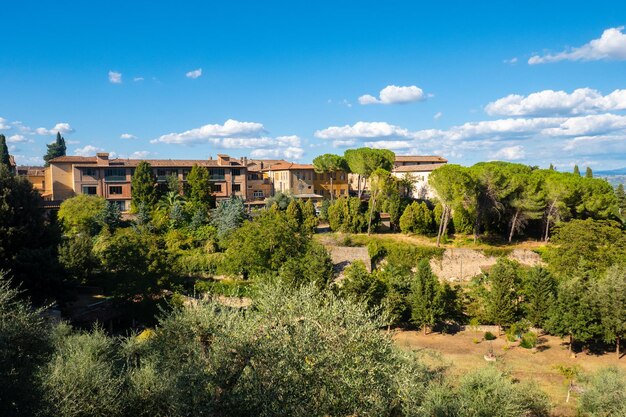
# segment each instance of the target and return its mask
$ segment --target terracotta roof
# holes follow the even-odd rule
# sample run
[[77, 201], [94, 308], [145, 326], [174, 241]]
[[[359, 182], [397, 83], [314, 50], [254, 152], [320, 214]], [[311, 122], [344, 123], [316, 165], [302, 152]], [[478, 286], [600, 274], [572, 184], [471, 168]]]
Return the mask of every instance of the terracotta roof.
[[34, 166], [18, 166], [17, 169], [18, 174], [22, 175], [35, 176], [44, 176], [45, 174], [45, 169], [44, 167]]
[[247, 167], [249, 171], [259, 171], [263, 169], [268, 168], [275, 165], [283, 163], [290, 163], [286, 160], [264, 159], [249, 159], [247, 163]]
[[399, 166], [394, 168], [392, 172], [429, 172], [445, 165], [441, 163], [436, 164], [427, 164], [413, 165]]
[[[143, 161], [150, 163], [154, 167], [191, 167], [196, 164], [201, 166], [216, 167], [244, 167], [238, 160], [230, 160], [228, 165], [220, 165], [217, 159], [199, 160], [158, 159], [131, 159], [117, 158], [108, 160], [108, 166], [113, 167], [117, 166], [134, 167]], [[63, 156], [52, 159], [50, 163], [65, 163], [86, 164], [88, 165], [97, 163], [97, 157], [69, 156]]]
[[291, 170], [314, 169], [314, 166], [311, 164], [299, 164], [288, 162], [283, 162], [271, 166], [270, 168], [266, 168], [262, 170], [265, 171], [274, 171]]
[[440, 156], [403, 156], [399, 155], [395, 157], [395, 162], [436, 162], [443, 163], [448, 162], [446, 159]]

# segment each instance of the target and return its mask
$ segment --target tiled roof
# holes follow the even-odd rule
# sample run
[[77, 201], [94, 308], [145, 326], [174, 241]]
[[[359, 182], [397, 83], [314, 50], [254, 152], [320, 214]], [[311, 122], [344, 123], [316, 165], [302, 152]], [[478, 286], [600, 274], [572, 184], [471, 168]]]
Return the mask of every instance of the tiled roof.
[[268, 168], [275, 165], [283, 163], [290, 163], [284, 160], [266, 159], [249, 159], [247, 163], [247, 167], [249, 171], [259, 171], [263, 169]]
[[[147, 162], [154, 167], [191, 167], [195, 165], [211, 167], [243, 167], [240, 161], [231, 159], [227, 165], [220, 165], [217, 159], [201, 160], [189, 160], [167, 159], [129, 159], [117, 158], [108, 160], [109, 166], [116, 167], [114, 166], [134, 167], [143, 161]], [[97, 157], [68, 156], [63, 156], [52, 159], [51, 163], [63, 163], [88, 164], [97, 164]]]
[[18, 166], [17, 168], [17, 172], [21, 175], [26, 174], [24, 175], [33, 176], [44, 176], [45, 174], [45, 169], [44, 167], [34, 166]]
[[429, 172], [445, 165], [441, 163], [436, 164], [427, 164], [413, 165], [399, 166], [394, 168], [392, 172]]
[[446, 159], [440, 156], [405, 156], [397, 155], [395, 158], [395, 162], [430, 162], [437, 163], [435, 162], [443, 163], [448, 162]]
[[271, 166], [271, 168], [267, 168], [262, 170], [265, 171], [276, 171], [291, 170], [314, 169], [314, 166], [311, 164], [299, 164], [288, 162], [283, 162]]

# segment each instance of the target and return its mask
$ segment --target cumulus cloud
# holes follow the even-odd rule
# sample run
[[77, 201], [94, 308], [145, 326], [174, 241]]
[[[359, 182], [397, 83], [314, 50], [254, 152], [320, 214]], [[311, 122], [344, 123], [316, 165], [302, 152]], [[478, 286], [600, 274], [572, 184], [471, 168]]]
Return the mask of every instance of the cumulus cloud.
[[7, 142], [10, 143], [30, 142], [32, 142], [32, 140], [27, 139], [25, 136], [17, 134], [10, 136], [7, 138]]
[[120, 135], [121, 140], [122, 139], [137, 139], [137, 136], [134, 135], [129, 133], [124, 133]]
[[104, 149], [91, 145], [87, 145], [81, 148], [76, 148], [74, 151], [74, 155], [83, 156], [93, 156], [97, 153], [100, 152], [104, 152]]
[[[72, 133], [75, 131], [69, 123], [58, 123], [52, 128], [48, 129], [41, 127], [34, 130], [35, 134], [44, 136], [47, 135], [56, 135], [57, 132], [63, 134]], [[25, 128], [29, 130], [29, 128]]]
[[222, 138], [254, 138], [264, 133], [264, 128], [262, 124], [253, 122], [242, 122], [232, 119], [228, 119], [223, 125], [217, 124], [209, 124], [179, 133], [169, 133], [151, 141], [151, 143], [160, 143], [177, 144], [192, 145], [200, 143], [210, 143], [211, 139]]
[[495, 152], [490, 155], [492, 159], [501, 160], [508, 160], [510, 161], [523, 159], [525, 156], [525, 152], [523, 146], [519, 145], [514, 145], [516, 146], [511, 146], [502, 148], [496, 152]]
[[154, 154], [155, 153], [148, 151], [144, 150], [142, 151], [136, 151], [130, 154], [129, 157], [131, 159], [145, 159]]
[[301, 158], [304, 152], [302, 146], [300, 137], [294, 135], [273, 137], [268, 135], [262, 124], [253, 122], [245, 122], [229, 119], [223, 125], [217, 124], [209, 124], [180, 133], [171, 133], [150, 141], [154, 144], [159, 143], [193, 145], [207, 143], [223, 149], [252, 149], [251, 156], [258, 157], [265, 155], [275, 155], [297, 159]]
[[144, 81], [144, 77], [134, 77], [133, 80], [135, 82], [137, 82]]
[[437, 112], [433, 117], [434, 120], [439, 120], [443, 115], [443, 113], [441, 112]]
[[531, 57], [528, 61], [529, 65], [551, 63], [565, 60], [574, 61], [620, 60], [626, 60], [626, 36], [623, 32], [624, 27], [609, 28], [605, 30], [599, 39], [595, 39], [580, 47], [571, 48], [555, 54], [537, 55]]
[[403, 86], [389, 85], [381, 90], [379, 93], [379, 98], [366, 94], [359, 97], [358, 100], [361, 105], [378, 104], [402, 104], [425, 100], [426, 96], [421, 88], [414, 85], [410, 86]]
[[195, 79], [199, 78], [202, 74], [202, 68], [198, 68], [198, 69], [193, 70], [186, 73], [185, 76], [188, 78]]
[[408, 149], [413, 147], [415, 145], [411, 142], [407, 141], [371, 141], [363, 143], [365, 147], [377, 149], [386, 149], [395, 150]]
[[526, 96], [512, 94], [490, 103], [484, 108], [489, 115], [512, 116], [557, 115], [575, 115], [620, 110], [626, 109], [626, 89], [618, 89], [607, 95], [603, 95], [595, 89], [587, 88], [579, 88], [570, 93], [563, 91], [546, 90], [530, 94]]
[[289, 147], [281, 149], [256, 149], [251, 151], [250, 155], [252, 158], [263, 159], [278, 159], [297, 160], [301, 159], [304, 154], [304, 149], [297, 147]]
[[109, 71], [108, 74], [108, 78], [109, 82], [114, 84], [118, 84], [122, 83], [122, 73], [114, 71]]
[[0, 118], [0, 130], [7, 130], [11, 128], [11, 127], [8, 123], [7, 125], [7, 120], [1, 117]]
[[405, 138], [410, 136], [410, 132], [406, 129], [383, 122], [365, 122], [359, 121], [353, 125], [337, 126], [329, 127], [315, 132], [315, 136], [322, 139], [344, 140], [349, 139], [384, 138]]
[[506, 64], [513, 65], [517, 63], [518, 62], [518, 58], [516, 57], [514, 57], [510, 59], [505, 59], [503, 62]]

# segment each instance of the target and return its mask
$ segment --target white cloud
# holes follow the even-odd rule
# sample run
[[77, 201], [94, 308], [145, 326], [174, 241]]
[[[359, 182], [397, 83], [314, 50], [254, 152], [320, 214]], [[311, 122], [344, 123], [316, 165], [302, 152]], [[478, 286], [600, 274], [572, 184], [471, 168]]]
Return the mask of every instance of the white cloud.
[[346, 147], [350, 147], [356, 144], [358, 142], [357, 141], [353, 139], [351, 140], [334, 140], [332, 143], [333, 147], [338, 148]]
[[250, 156], [253, 158], [264, 159], [278, 159], [297, 160], [301, 159], [304, 153], [304, 149], [297, 147], [289, 147], [281, 149], [256, 149], [250, 152]]
[[595, 39], [580, 47], [575, 48], [571, 48], [556, 54], [536, 55], [531, 57], [527, 62], [532, 65], [537, 64], [551, 63], [565, 60], [574, 61], [618, 60], [626, 60], [626, 34], [622, 33], [624, 27], [609, 28], [605, 30], [599, 39]]
[[202, 70], [203, 69], [199, 68], [188, 72], [184, 75], [188, 78], [195, 79], [199, 78], [202, 74]]
[[78, 140], [66, 140], [66, 144], [72, 145], [79, 144], [80, 144], [80, 141]]
[[253, 122], [240, 122], [229, 118], [223, 125], [217, 124], [209, 124], [193, 129], [185, 131], [181, 133], [169, 133], [151, 141], [151, 143], [157, 143], [180, 144], [191, 145], [201, 143], [207, 143], [216, 138], [236, 138], [257, 137], [264, 132], [264, 128], [262, 124]]
[[81, 148], [76, 148], [74, 151], [74, 155], [83, 156], [93, 156], [97, 153], [100, 152], [104, 152], [104, 149], [91, 145], [87, 145]]
[[403, 86], [389, 85], [381, 90], [379, 93], [379, 99], [373, 96], [368, 94], [359, 97], [359, 103], [363, 105], [376, 104], [401, 104], [425, 100], [426, 97], [422, 89], [414, 85], [412, 86]]
[[0, 118], [0, 130], [7, 130], [11, 128], [11, 126], [7, 124], [6, 125], [7, 120], [1, 117]]
[[441, 112], [437, 112], [433, 117], [434, 120], [439, 120], [443, 115], [443, 113]]
[[22, 135], [16, 134], [11, 136], [10, 135], [7, 139], [7, 142], [10, 143], [31, 142], [33, 141], [29, 139]]
[[369, 142], [365, 142], [363, 146], [376, 149], [388, 149], [393, 150], [408, 149], [413, 147], [415, 145], [411, 142], [407, 141], [371, 141]]
[[502, 148], [498, 151], [493, 153], [490, 155], [492, 159], [501, 160], [508, 160], [510, 161], [523, 159], [525, 156], [525, 152], [523, 147], [519, 145], [514, 145], [516, 146], [511, 146]]
[[109, 82], [114, 84], [118, 84], [122, 83], [122, 73], [114, 71], [109, 71], [108, 74], [108, 78]]
[[337, 126], [329, 127], [325, 129], [316, 131], [315, 136], [322, 139], [344, 140], [347, 139], [382, 138], [405, 138], [410, 136], [410, 132], [406, 129], [383, 122], [364, 122], [360, 121], [351, 126], [347, 125], [343, 126]]
[[517, 63], [518, 62], [518, 58], [516, 57], [514, 57], [510, 59], [505, 59], [503, 62], [506, 64], [513, 65]]
[[137, 82], [144, 81], [144, 77], [134, 77], [133, 80], [135, 82]]
[[129, 133], [124, 133], [120, 135], [121, 140], [122, 139], [137, 139], [137, 136], [134, 135]]
[[129, 158], [132, 159], [145, 159], [154, 154], [155, 153], [148, 151], [145, 150], [141, 151], [136, 151], [131, 154], [130, 154]]
[[[58, 123], [50, 129], [48, 129], [41, 127], [34, 130], [35, 134], [44, 136], [49, 135], [56, 135], [57, 132], [63, 134], [72, 133], [75, 131], [69, 123]], [[30, 130], [27, 126], [25, 129]]]
[[562, 91], [545, 90], [525, 96], [512, 94], [490, 103], [484, 108], [489, 115], [520, 116], [545, 115], [575, 115], [620, 110], [626, 109], [626, 89], [616, 90], [604, 97], [598, 90], [587, 88], [579, 88], [570, 93]]
[[28, 166], [42, 166], [44, 163], [43, 158], [40, 156], [15, 155], [14, 155], [17, 165]]

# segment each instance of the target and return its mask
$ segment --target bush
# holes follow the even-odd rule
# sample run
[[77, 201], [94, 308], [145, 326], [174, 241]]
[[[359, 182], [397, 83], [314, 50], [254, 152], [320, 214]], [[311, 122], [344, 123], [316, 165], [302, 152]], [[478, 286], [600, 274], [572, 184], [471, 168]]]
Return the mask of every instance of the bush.
[[484, 335], [484, 339], [489, 341], [498, 339], [497, 338], [497, 336], [492, 333], [493, 332], [487, 331]]
[[580, 415], [592, 417], [621, 417], [626, 415], [626, 373], [615, 367], [610, 367], [599, 370], [596, 374], [592, 376], [579, 400], [579, 411]]
[[538, 339], [537, 333], [531, 332], [530, 331], [523, 334], [520, 344], [520, 346], [527, 349], [531, 349], [535, 347], [537, 343]]
[[[368, 206], [355, 196], [350, 198], [342, 198], [334, 201], [328, 208], [328, 219], [331, 230], [353, 233], [361, 233], [367, 231], [368, 221]], [[379, 219], [378, 212], [372, 221], [373, 225], [377, 224]]]
[[424, 234], [431, 233], [433, 230], [434, 221], [432, 212], [424, 202], [420, 203], [414, 202], [406, 207], [400, 219], [400, 228], [403, 233], [413, 233]]

